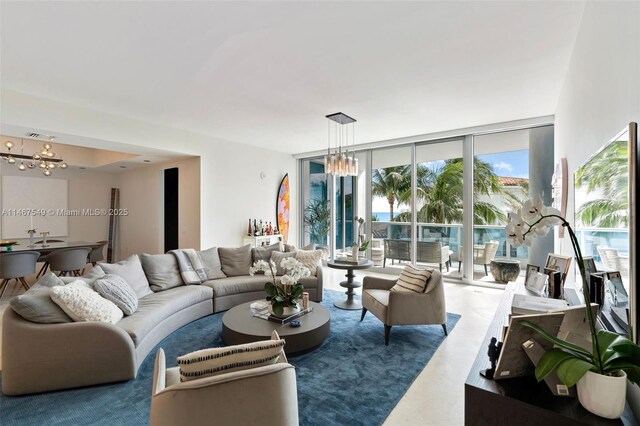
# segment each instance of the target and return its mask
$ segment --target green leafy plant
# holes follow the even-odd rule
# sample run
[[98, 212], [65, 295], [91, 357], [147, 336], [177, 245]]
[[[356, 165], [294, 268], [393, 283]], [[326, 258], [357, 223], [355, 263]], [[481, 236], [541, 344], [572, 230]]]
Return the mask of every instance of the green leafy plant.
[[324, 245], [326, 236], [329, 234], [330, 228], [330, 208], [326, 196], [323, 196], [310, 201], [304, 211], [304, 223], [308, 226], [308, 230], [311, 242], [315, 242]]
[[540, 360], [534, 371], [538, 382], [555, 370], [561, 382], [569, 387], [573, 386], [589, 371], [603, 375], [611, 375], [620, 370], [625, 371], [631, 383], [640, 384], [640, 347], [627, 338], [606, 330], [596, 331], [592, 310], [589, 305], [589, 288], [582, 253], [576, 236], [570, 225], [561, 215], [557, 209], [544, 206], [541, 197], [537, 195], [532, 199], [527, 200], [512, 218], [506, 228], [508, 239], [511, 245], [515, 247], [522, 245], [530, 246], [534, 237], [546, 235], [552, 226], [562, 225], [568, 232], [582, 279], [582, 289], [592, 342], [592, 352], [553, 336], [535, 324], [527, 321], [521, 323], [533, 329], [557, 347], [548, 350]]
[[310, 275], [309, 269], [296, 259], [292, 257], [287, 257], [281, 260], [280, 266], [285, 269], [287, 273], [280, 277], [280, 283], [276, 279], [276, 264], [272, 261], [267, 262], [262, 260], [256, 262], [249, 270], [250, 275], [254, 276], [256, 272], [262, 271], [272, 281], [265, 284], [265, 290], [267, 294], [266, 300], [270, 302], [272, 306], [272, 312], [278, 316], [282, 315], [285, 307], [298, 307], [298, 303], [302, 296], [304, 289], [302, 284], [298, 283], [299, 279]]

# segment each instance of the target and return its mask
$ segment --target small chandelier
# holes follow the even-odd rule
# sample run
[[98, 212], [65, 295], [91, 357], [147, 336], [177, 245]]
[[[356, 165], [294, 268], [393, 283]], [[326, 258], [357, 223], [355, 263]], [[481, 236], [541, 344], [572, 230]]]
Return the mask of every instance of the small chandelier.
[[[8, 151], [7, 153], [1, 153], [0, 157], [9, 164], [18, 164], [17, 167], [19, 171], [23, 171], [30, 169], [40, 168], [45, 176], [51, 176], [53, 168], [67, 169], [68, 165], [64, 162], [62, 158], [56, 158], [56, 154], [52, 151], [52, 147], [51, 143], [45, 143], [40, 151], [33, 154], [32, 156], [24, 155], [24, 142], [21, 138], [21, 145], [20, 154], [12, 154], [11, 149], [15, 146], [14, 142], [7, 140], [4, 144]], [[50, 141], [55, 138], [51, 135], [49, 138]], [[19, 165], [17, 160], [20, 160]]]
[[[327, 154], [324, 158], [325, 173], [337, 176], [354, 176], [358, 174], [358, 159], [355, 158], [355, 138], [354, 133], [356, 120], [340, 112], [325, 116], [328, 120], [328, 147]], [[352, 150], [350, 154], [349, 150], [349, 133], [351, 133], [351, 142]], [[332, 133], [334, 144], [332, 153]]]

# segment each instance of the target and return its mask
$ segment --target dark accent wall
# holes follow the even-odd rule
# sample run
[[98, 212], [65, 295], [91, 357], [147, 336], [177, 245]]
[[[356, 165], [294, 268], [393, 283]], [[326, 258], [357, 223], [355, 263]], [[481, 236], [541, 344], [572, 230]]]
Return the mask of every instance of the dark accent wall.
[[179, 168], [164, 169], [164, 252], [179, 248], [179, 230], [178, 226], [179, 214]]

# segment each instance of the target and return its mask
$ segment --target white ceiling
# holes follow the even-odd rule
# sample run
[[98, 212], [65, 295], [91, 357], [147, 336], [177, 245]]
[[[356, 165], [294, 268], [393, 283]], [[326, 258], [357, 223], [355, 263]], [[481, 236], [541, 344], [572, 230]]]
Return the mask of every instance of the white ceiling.
[[553, 114], [573, 48], [584, 4], [578, 2], [114, 2], [1, 2], [1, 83], [3, 88], [128, 117], [291, 153], [305, 152], [327, 147], [326, 114], [342, 111], [358, 119], [355, 142], [364, 143], [478, 125]]

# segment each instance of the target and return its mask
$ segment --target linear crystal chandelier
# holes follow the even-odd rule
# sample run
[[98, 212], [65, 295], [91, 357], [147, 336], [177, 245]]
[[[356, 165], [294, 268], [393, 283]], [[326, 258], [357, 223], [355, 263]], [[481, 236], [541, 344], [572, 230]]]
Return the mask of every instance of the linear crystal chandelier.
[[[325, 173], [338, 176], [354, 176], [358, 174], [358, 159], [355, 158], [355, 137], [354, 133], [356, 120], [340, 112], [325, 116], [328, 120], [328, 147], [327, 154], [324, 159]], [[351, 139], [351, 154], [349, 151], [349, 139]]]
[[[17, 164], [18, 171], [24, 171], [38, 167], [40, 168], [45, 176], [51, 176], [53, 168], [67, 169], [68, 165], [64, 162], [62, 158], [56, 158], [56, 154], [52, 150], [52, 145], [48, 142], [43, 144], [43, 148], [39, 151], [30, 156], [24, 154], [24, 142], [21, 138], [20, 154], [12, 154], [10, 150], [16, 146], [12, 140], [7, 140], [4, 144], [8, 151], [7, 153], [0, 153], [0, 157], [9, 164]], [[54, 138], [51, 136], [50, 141]]]

